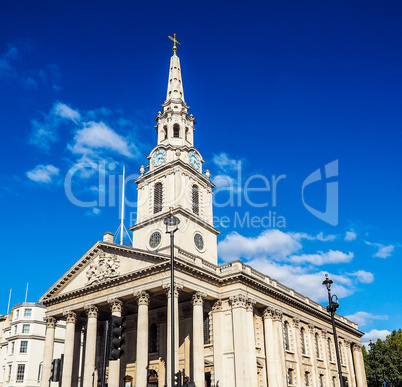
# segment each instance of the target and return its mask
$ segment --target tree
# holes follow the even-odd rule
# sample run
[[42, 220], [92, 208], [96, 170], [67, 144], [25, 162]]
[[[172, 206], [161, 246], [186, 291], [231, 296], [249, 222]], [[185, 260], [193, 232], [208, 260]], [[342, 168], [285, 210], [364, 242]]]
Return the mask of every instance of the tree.
[[368, 351], [363, 346], [363, 353], [365, 364], [368, 387], [380, 387], [383, 380], [387, 381], [389, 386], [402, 387], [402, 328], [397, 331], [395, 329], [391, 334], [387, 336], [385, 340], [378, 339]]

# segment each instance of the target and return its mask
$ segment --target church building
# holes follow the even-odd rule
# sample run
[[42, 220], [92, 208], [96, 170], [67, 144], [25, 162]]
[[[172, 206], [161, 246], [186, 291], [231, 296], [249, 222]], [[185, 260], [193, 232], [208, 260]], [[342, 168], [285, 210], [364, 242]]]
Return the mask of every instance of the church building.
[[[210, 172], [203, 168], [204, 159], [194, 144], [195, 119], [185, 101], [180, 62], [174, 37], [173, 54], [170, 61], [166, 100], [156, 118], [157, 143], [148, 156], [147, 167], [140, 166], [140, 176], [135, 182], [138, 187], [138, 209], [136, 224], [131, 227], [133, 244], [129, 246], [113, 243], [114, 235], [108, 232], [66, 273], [41, 297], [40, 302], [47, 306], [46, 319], [47, 325], [42, 372], [41, 387], [48, 387], [55, 344], [55, 325], [62, 319], [66, 324], [63, 365], [61, 379], [63, 387], [93, 387], [97, 386], [120, 387], [171, 387], [171, 358], [175, 359], [175, 372], [181, 370], [198, 387], [276, 387], [295, 386], [334, 387], [339, 385], [334, 339], [330, 316], [326, 308], [240, 261], [218, 265], [217, 240], [218, 230], [214, 227], [212, 197], [214, 185], [210, 179]], [[336, 319], [342, 374], [347, 377], [349, 387], [367, 387], [360, 339], [363, 334], [354, 323], [337, 314]], [[107, 338], [111, 316], [126, 316], [124, 352], [119, 359], [109, 361]], [[180, 220], [174, 239], [174, 266], [175, 282], [172, 290], [170, 280], [170, 236], [166, 233], [165, 218], [171, 213]], [[170, 313], [172, 302], [175, 317], [173, 346]]]

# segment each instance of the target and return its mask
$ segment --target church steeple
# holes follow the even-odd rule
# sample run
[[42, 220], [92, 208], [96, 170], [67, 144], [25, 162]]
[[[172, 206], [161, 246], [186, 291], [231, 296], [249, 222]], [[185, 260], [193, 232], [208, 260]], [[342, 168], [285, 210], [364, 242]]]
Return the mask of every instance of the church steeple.
[[166, 105], [170, 102], [179, 103], [185, 104], [183, 87], [180, 63], [180, 60], [175, 51], [174, 52], [170, 60], [169, 80], [167, 90], [166, 100], [164, 105]]

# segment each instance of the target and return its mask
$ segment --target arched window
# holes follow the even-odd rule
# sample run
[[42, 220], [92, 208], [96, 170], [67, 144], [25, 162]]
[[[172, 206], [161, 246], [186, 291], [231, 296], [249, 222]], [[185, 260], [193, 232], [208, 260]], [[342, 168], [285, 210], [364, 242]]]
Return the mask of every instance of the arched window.
[[332, 377], [332, 383], [333, 387], [336, 387], [336, 377]]
[[189, 130], [186, 126], [185, 133], [185, 140], [188, 141], [189, 141]]
[[164, 129], [164, 139], [165, 141], [168, 137], [167, 126], [164, 126], [163, 131]]
[[305, 386], [309, 386], [309, 372], [305, 372]]
[[319, 336], [317, 332], [315, 335], [315, 341], [316, 357], [319, 358], [320, 358], [320, 354], [319, 341]]
[[333, 362], [331, 361], [333, 361], [332, 350], [331, 340], [329, 337], [327, 340], [328, 343], [328, 347], [329, 361]]
[[173, 129], [173, 137], [178, 138], [180, 137], [180, 128], [179, 124], [174, 124]]
[[149, 330], [149, 353], [153, 353], [157, 352], [157, 325], [158, 324], [154, 323], [150, 325]]
[[302, 327], [300, 331], [301, 341], [301, 346], [302, 354], [306, 354], [306, 350], [305, 333], [305, 329], [303, 328]]
[[193, 185], [192, 188], [192, 206], [193, 212], [197, 215], [199, 215], [199, 190], [197, 185]]
[[319, 376], [319, 387], [324, 387], [324, 376], [325, 375], [321, 374]]
[[289, 332], [289, 324], [286, 320], [285, 322], [284, 325], [284, 336], [285, 350], [290, 350]]
[[294, 384], [293, 375], [293, 369], [289, 368], [288, 371], [288, 384], [290, 385]]
[[158, 213], [158, 212], [162, 211], [162, 187], [162, 183], [156, 183], [154, 187], [154, 213]]
[[204, 322], [203, 326], [204, 330], [204, 344], [210, 344], [210, 324], [209, 313], [205, 312], [207, 313], [204, 313]]
[[343, 357], [343, 349], [342, 344], [343, 343], [339, 342], [339, 349], [340, 363], [343, 364], [344, 364]]

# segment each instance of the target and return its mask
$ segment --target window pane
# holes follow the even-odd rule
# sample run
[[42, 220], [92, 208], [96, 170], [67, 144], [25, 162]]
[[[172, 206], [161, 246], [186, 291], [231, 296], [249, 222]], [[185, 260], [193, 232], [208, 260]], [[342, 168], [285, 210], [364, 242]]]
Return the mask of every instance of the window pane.
[[24, 317], [31, 317], [32, 309], [28, 308], [30, 309], [25, 309], [24, 312]]
[[22, 334], [23, 333], [29, 333], [30, 329], [30, 324], [23, 324]]
[[20, 349], [20, 353], [27, 353], [28, 341], [24, 341], [26, 340], [22, 341], [21, 342]]
[[17, 372], [17, 376], [16, 380], [18, 381], [22, 381], [24, 380], [25, 364], [19, 364], [18, 367]]

